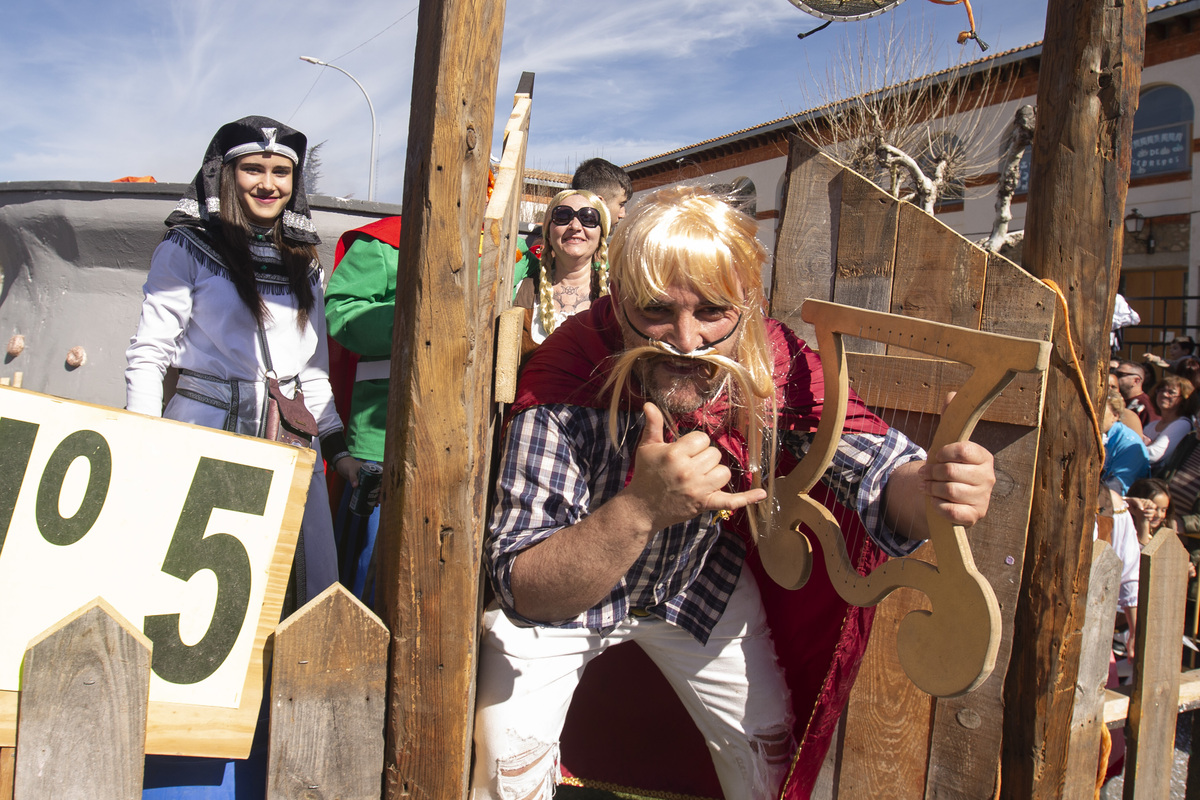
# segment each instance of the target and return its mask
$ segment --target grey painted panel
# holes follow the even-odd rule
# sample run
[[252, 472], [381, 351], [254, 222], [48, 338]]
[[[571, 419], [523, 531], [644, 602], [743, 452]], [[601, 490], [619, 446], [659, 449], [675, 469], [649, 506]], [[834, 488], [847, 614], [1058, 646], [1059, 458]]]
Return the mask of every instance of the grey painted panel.
[[[118, 407], [125, 405], [124, 353], [138, 322], [144, 280], [152, 253], [165, 230], [163, 223], [185, 188], [183, 184], [121, 184], [59, 181], [0, 183], [0, 344], [6, 344], [14, 333], [25, 335], [26, 348], [20, 355], [0, 361], [0, 378], [11, 378], [23, 372], [23, 388], [77, 400]], [[313, 217], [323, 242], [317, 250], [327, 271], [331, 268], [336, 240], [345, 231], [400, 212], [398, 205], [320, 197], [312, 197]], [[86, 365], [72, 370], [66, 364], [66, 352], [79, 345], [88, 353]]]

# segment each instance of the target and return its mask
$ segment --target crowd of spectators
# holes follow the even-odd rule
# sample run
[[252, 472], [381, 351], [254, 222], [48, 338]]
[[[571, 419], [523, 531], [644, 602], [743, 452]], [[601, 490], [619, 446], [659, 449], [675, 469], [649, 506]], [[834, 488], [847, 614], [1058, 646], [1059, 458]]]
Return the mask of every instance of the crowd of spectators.
[[1142, 362], [1114, 358], [1110, 363], [1106, 402], [1101, 412], [1106, 454], [1101, 480], [1114, 494], [1113, 503], [1118, 515], [1127, 509], [1141, 548], [1156, 534], [1165, 530], [1176, 532], [1191, 555], [1189, 604], [1196, 603], [1196, 568], [1200, 561], [1200, 446], [1200, 432], [1196, 424], [1200, 407], [1200, 359], [1194, 354], [1195, 344], [1189, 336], [1175, 339], [1168, 347], [1164, 358], [1147, 353]]

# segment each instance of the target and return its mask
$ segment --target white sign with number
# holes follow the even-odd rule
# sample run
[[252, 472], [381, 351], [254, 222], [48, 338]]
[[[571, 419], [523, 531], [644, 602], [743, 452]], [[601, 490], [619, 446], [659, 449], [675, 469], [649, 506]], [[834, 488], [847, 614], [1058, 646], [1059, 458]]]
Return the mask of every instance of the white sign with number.
[[[147, 751], [211, 755], [245, 755], [261, 700], [263, 647], [278, 620], [313, 464], [314, 451], [0, 386], [0, 610], [0, 746], [13, 744], [21, 661], [29, 641], [99, 595], [153, 641]], [[196, 726], [214, 727], [211, 735]]]

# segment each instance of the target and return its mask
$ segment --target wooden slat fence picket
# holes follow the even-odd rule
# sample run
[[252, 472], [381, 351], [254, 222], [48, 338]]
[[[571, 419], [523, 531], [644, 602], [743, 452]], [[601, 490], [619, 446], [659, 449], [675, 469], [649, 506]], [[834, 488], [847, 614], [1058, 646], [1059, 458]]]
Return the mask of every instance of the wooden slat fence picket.
[[1105, 686], [1108, 676], [1117, 608], [1118, 589], [1122, 571], [1122, 562], [1110, 545], [1104, 542], [1094, 542], [1079, 672], [1074, 713], [1069, 734], [1067, 777], [1063, 800], [1092, 800], [1104, 722]]
[[[1179, 656], [1184, 624], [1188, 555], [1175, 533], [1164, 531], [1157, 534], [1142, 550], [1138, 608], [1149, 611], [1143, 616], [1139, 613], [1134, 656], [1135, 669], [1132, 695], [1128, 713], [1125, 800], [1133, 800], [1135, 783], [1138, 789], [1137, 798], [1168, 798], [1170, 793], [1180, 680]], [[1165, 658], [1145, 658], [1149, 654]], [[1175, 654], [1174, 661], [1164, 657]]]
[[22, 666], [22, 686], [18, 709], [18, 742], [14, 795], [25, 800], [55, 800], [66, 797], [76, 800], [137, 800], [141, 795], [151, 661], [151, 642], [103, 599], [97, 599], [60, 621], [29, 644]]
[[272, 665], [270, 730], [267, 797], [272, 800], [288, 798], [325, 797], [347, 800], [374, 800], [380, 796], [383, 765], [389, 632], [380, 619], [337, 583], [278, 626]]

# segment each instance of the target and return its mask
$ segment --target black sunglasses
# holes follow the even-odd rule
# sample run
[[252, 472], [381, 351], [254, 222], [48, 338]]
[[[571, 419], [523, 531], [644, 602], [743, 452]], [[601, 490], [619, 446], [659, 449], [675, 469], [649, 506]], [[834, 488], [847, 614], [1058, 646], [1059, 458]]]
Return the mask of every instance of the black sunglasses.
[[581, 226], [588, 228], [595, 228], [600, 226], [601, 220], [600, 211], [588, 205], [577, 210], [565, 205], [560, 205], [553, 208], [550, 217], [553, 224], [561, 226], [569, 225], [572, 219], [578, 219]]

